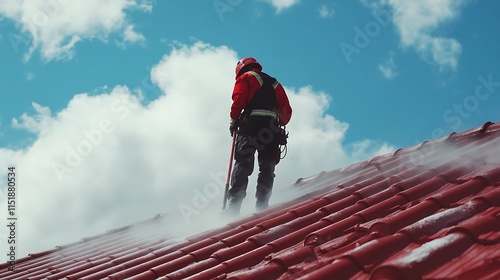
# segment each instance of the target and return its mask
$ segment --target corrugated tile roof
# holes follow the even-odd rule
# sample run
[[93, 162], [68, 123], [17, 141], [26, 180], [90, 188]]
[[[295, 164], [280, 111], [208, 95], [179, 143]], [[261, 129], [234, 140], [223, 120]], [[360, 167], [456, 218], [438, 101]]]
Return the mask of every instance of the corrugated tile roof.
[[297, 180], [290, 188], [299, 189], [305, 194], [301, 197], [240, 219], [220, 228], [205, 232], [182, 241], [175, 241], [168, 236], [149, 229], [168, 223], [168, 217], [160, 216], [148, 221], [119, 229], [76, 243], [19, 259], [14, 273], [6, 271], [8, 264], [0, 265], [0, 279], [135, 279], [190, 279], [194, 280], [219, 279], [237, 280], [252, 279], [492, 279], [500, 279], [500, 124], [487, 122], [481, 127], [404, 149], [336, 170]]

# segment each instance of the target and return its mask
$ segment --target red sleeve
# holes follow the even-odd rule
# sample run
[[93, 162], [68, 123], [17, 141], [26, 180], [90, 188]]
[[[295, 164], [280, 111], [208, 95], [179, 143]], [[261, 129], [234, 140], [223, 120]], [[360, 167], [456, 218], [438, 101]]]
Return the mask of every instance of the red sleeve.
[[292, 115], [292, 109], [289, 102], [288, 98], [284, 89], [280, 83], [279, 82], [275, 89], [277, 99], [279, 108], [280, 120], [280, 125], [283, 126], [289, 123], [290, 120]]
[[230, 111], [230, 115], [231, 119], [238, 119], [242, 111], [246, 107], [253, 97], [255, 93], [261, 86], [259, 81], [254, 75], [247, 72], [239, 77], [237, 79], [234, 86], [232, 97], [233, 102]]

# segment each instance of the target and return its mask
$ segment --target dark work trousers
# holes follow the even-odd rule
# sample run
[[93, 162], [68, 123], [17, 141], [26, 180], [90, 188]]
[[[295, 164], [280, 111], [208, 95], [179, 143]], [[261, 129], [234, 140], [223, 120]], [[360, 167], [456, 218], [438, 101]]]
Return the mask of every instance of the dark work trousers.
[[255, 153], [257, 152], [259, 171], [256, 189], [256, 207], [258, 211], [267, 208], [269, 199], [271, 195], [275, 175], [274, 171], [280, 155], [278, 145], [279, 127], [276, 120], [272, 117], [260, 116], [249, 116], [246, 121], [241, 124], [237, 137], [235, 147], [235, 162], [231, 180], [231, 187], [228, 192], [229, 208], [235, 211], [239, 211], [241, 206], [242, 201], [245, 197], [248, 183], [248, 178], [252, 173], [254, 169], [254, 165]]

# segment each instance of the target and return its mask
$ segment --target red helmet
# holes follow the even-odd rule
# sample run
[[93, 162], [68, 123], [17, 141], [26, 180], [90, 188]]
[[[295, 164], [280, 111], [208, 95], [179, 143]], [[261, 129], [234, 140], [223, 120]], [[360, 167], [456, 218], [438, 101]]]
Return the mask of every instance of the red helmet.
[[243, 73], [241, 73], [241, 70], [246, 66], [251, 65], [255, 65], [259, 70], [260, 71], [262, 70], [262, 66], [260, 64], [255, 58], [251, 57], [245, 57], [238, 61], [238, 62], [235, 69], [236, 77], [236, 78]]

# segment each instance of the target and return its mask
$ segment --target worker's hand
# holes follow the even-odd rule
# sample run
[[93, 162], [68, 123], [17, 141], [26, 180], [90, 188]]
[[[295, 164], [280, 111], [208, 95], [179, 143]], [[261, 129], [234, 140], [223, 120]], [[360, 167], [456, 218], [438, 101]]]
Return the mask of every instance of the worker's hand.
[[238, 129], [239, 125], [239, 120], [233, 119], [231, 119], [229, 130], [230, 130], [230, 135], [233, 136], [233, 133], [236, 133]]

